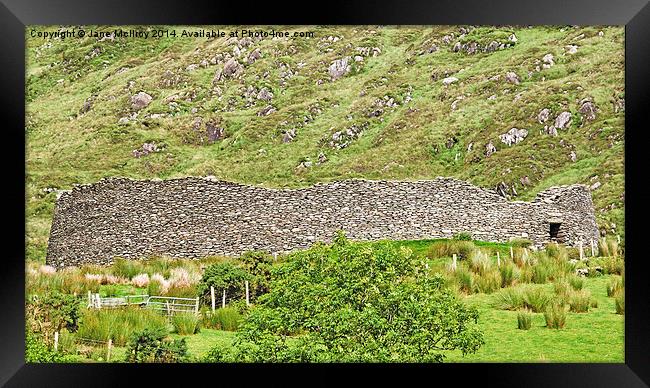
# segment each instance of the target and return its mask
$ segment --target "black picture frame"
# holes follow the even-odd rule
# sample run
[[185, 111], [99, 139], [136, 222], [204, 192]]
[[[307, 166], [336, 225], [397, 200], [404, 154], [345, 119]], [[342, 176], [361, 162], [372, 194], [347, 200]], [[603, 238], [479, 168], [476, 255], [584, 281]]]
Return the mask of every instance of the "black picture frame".
[[[416, 378], [426, 385], [457, 384], [543, 387], [558, 386], [576, 387], [647, 386], [650, 382], [650, 336], [647, 270], [648, 266], [642, 245], [647, 194], [643, 193], [645, 159], [644, 151], [648, 129], [647, 107], [650, 100], [649, 66], [650, 60], [650, 7], [645, 0], [610, 1], [604, 0], [563, 2], [559, 0], [486, 2], [465, 0], [429, 2], [415, 1], [407, 3], [382, 1], [346, 2], [335, 0], [319, 3], [266, 2], [257, 4], [237, 2], [191, 4], [179, 1], [39, 1], [0, 0], [0, 106], [5, 113], [2, 118], [3, 191], [5, 220], [3, 267], [0, 273], [2, 304], [0, 324], [0, 384], [17, 387], [58, 386], [120, 386], [141, 379], [149, 385], [170, 382], [176, 377], [194, 386], [197, 376], [207, 378], [210, 385], [232, 380], [227, 384], [252, 385], [254, 380], [265, 385], [314, 385], [359, 382], [405, 383]], [[439, 24], [534, 25], [625, 25], [626, 84], [625, 177], [626, 271], [625, 364], [526, 364], [358, 365], [220, 365], [198, 364], [159, 365], [99, 364], [26, 364], [24, 359], [25, 177], [24, 93], [25, 89], [25, 25], [46, 25], [130, 24], [271, 25], [283, 24], [306, 25], [322, 24], [425, 25]]]

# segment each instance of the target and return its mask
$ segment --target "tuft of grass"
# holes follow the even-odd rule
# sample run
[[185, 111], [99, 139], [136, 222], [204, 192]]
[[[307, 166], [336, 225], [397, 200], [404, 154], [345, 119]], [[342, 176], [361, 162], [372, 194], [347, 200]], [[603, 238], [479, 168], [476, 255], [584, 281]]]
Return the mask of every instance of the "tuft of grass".
[[121, 258], [116, 258], [112, 265], [112, 272], [114, 275], [130, 279], [139, 274], [140, 273], [145, 272], [144, 267], [142, 263], [138, 261]]
[[471, 271], [467, 270], [464, 266], [458, 266], [457, 270], [454, 273], [458, 283], [459, 290], [467, 294], [471, 294], [474, 289], [474, 277]]
[[625, 294], [623, 289], [615, 298], [615, 306], [616, 314], [624, 315], [625, 309]]
[[499, 268], [500, 275], [501, 279], [501, 287], [503, 288], [511, 286], [515, 280], [514, 265], [508, 262], [503, 264]]
[[534, 312], [543, 312], [547, 306], [552, 302], [553, 296], [548, 292], [541, 287], [529, 287], [524, 293], [524, 306], [531, 309]]
[[433, 259], [433, 258], [452, 257], [455, 253], [460, 260], [468, 258], [476, 248], [475, 244], [471, 241], [455, 240], [439, 240], [432, 243], [427, 252], [426, 256]]
[[201, 318], [197, 315], [190, 313], [182, 313], [171, 316], [171, 322], [175, 332], [181, 335], [190, 335], [198, 333], [200, 330]]
[[531, 328], [532, 322], [532, 315], [529, 309], [523, 309], [518, 312], [517, 317], [518, 325], [518, 329], [523, 330], [528, 330]]
[[131, 307], [122, 309], [109, 309], [97, 310], [91, 309], [84, 311], [77, 333], [77, 338], [82, 338], [101, 341], [107, 341], [110, 337], [116, 346], [124, 346], [132, 334], [145, 328], [157, 328], [167, 330], [167, 320], [157, 312], [136, 307]]
[[623, 291], [623, 287], [624, 287], [623, 283], [622, 278], [616, 277], [618, 278], [614, 278], [608, 283], [607, 288], [607, 296], [610, 297], [615, 297], [620, 293]]
[[583, 289], [584, 285], [584, 279], [581, 277], [574, 274], [575, 275], [568, 276], [567, 278], [569, 283], [574, 290], [579, 290]]
[[565, 327], [566, 321], [566, 310], [565, 305], [557, 303], [553, 303], [546, 307], [544, 311], [544, 315], [547, 327], [555, 329], [561, 329]]
[[568, 302], [570, 311], [577, 313], [584, 313], [588, 312], [591, 305], [592, 300], [590, 291], [586, 290], [580, 290], [571, 292], [568, 298]]
[[497, 294], [495, 300], [494, 307], [503, 310], [518, 310], [524, 306], [524, 295], [523, 291], [519, 288], [514, 287], [510, 287], [502, 290]]
[[490, 294], [499, 289], [501, 285], [501, 276], [499, 271], [495, 270], [489, 270], [480, 274], [477, 274], [474, 280], [474, 288], [477, 293], [481, 293]]
[[213, 312], [206, 310], [203, 311], [203, 317], [202, 321], [204, 327], [220, 330], [231, 331], [236, 331], [243, 321], [243, 317], [237, 309], [233, 307], [218, 308]]

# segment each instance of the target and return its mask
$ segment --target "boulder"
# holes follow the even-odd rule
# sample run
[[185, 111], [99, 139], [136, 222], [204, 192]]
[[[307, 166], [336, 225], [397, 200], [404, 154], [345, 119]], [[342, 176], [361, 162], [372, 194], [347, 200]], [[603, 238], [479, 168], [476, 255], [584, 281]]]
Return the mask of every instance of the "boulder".
[[252, 64], [259, 59], [263, 57], [259, 48], [257, 48], [251, 52], [248, 57], [248, 63], [251, 64]]
[[144, 92], [140, 92], [135, 95], [131, 97], [131, 107], [136, 110], [139, 110], [144, 108], [150, 104], [152, 102], [153, 98], [148, 94]]
[[551, 113], [550, 109], [546, 108], [543, 108], [539, 113], [537, 117], [539, 123], [542, 124], [546, 122], [549, 118]]
[[519, 78], [516, 73], [512, 72], [507, 72], [505, 76], [506, 81], [513, 84], [519, 84], [520, 82]]
[[554, 127], [558, 129], [563, 129], [568, 128], [571, 122], [571, 113], [567, 111], [564, 111], [558, 115], [555, 120]]
[[269, 91], [266, 87], [263, 87], [259, 92], [256, 97], [259, 100], [270, 101], [273, 97], [274, 96], [273, 93]]
[[580, 113], [583, 115], [584, 119], [588, 121], [592, 121], [595, 120], [596, 116], [596, 107], [590, 100], [586, 99], [581, 102], [581, 105], [579, 109]]
[[338, 60], [333, 61], [331, 65], [329, 66], [328, 70], [329, 76], [330, 74], [332, 80], [334, 81], [340, 78], [345, 75], [350, 71], [351, 67], [349, 63], [351, 57], [345, 57]]
[[491, 140], [486, 146], [486, 151], [485, 153], [486, 157], [490, 157], [493, 153], [497, 151], [496, 147], [493, 144]]
[[566, 45], [565, 48], [568, 54], [573, 54], [577, 53], [578, 46], [574, 45]]
[[516, 144], [522, 141], [526, 138], [528, 134], [528, 130], [524, 129], [512, 128], [509, 131], [501, 135], [500, 134], [500, 138], [501, 142], [509, 146]]
[[229, 59], [229, 60], [225, 62], [224, 66], [221, 74], [225, 77], [231, 77], [235, 76], [237, 72], [241, 69], [241, 66], [236, 59], [232, 58]]
[[447, 77], [442, 80], [443, 85], [447, 86], [458, 81], [458, 78], [454, 77]]

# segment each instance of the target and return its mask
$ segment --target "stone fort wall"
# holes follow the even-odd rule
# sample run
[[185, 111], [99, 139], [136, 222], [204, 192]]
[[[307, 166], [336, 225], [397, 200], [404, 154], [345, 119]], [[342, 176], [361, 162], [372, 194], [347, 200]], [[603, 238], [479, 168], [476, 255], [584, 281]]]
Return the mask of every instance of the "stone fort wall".
[[140, 181], [123, 178], [108, 178], [91, 185], [80, 185], [62, 193], [57, 201], [48, 247], [46, 262], [59, 267], [86, 263], [108, 264], [116, 257], [141, 258], [153, 255], [193, 258], [215, 255], [237, 255], [247, 250], [257, 249], [278, 252], [309, 247], [315, 241], [330, 241], [336, 230], [343, 229], [349, 238], [356, 240], [446, 238], [460, 232], [470, 232], [475, 239], [504, 242], [512, 238], [528, 238], [539, 246], [550, 240], [550, 223], [560, 223], [558, 238], [569, 246], [599, 238], [590, 191], [583, 185], [554, 187], [542, 192], [531, 202], [510, 202], [496, 193], [453, 178], [440, 178], [424, 181], [386, 181], [348, 180], [316, 185], [302, 189], [270, 189], [221, 181], [207, 177]]

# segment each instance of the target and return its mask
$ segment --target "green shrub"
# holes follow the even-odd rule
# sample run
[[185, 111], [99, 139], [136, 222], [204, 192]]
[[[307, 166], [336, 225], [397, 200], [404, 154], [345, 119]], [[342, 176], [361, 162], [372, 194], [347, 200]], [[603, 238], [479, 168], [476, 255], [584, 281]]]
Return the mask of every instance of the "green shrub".
[[615, 298], [615, 305], [616, 313], [619, 314], [623, 315], [625, 310], [625, 299], [624, 290], [621, 290]]
[[122, 309], [109, 309], [101, 310], [89, 309], [84, 312], [77, 334], [78, 337], [101, 341], [107, 341], [110, 337], [116, 346], [122, 346], [126, 344], [129, 338], [136, 332], [146, 328], [166, 330], [167, 326], [167, 319], [157, 312], [137, 307], [130, 307]]
[[236, 331], [243, 321], [243, 317], [236, 307], [227, 307], [223, 308], [218, 308], [213, 312], [205, 310], [203, 314], [203, 326], [209, 328], [228, 331]]
[[229, 262], [220, 262], [209, 266], [205, 271], [201, 280], [197, 287], [198, 292], [206, 304], [211, 303], [210, 294], [210, 287], [214, 287], [216, 295], [220, 296], [225, 288], [227, 297], [229, 301], [240, 299], [245, 297], [245, 280], [250, 280], [250, 275], [244, 270]]
[[51, 348], [47, 346], [47, 345], [41, 336], [33, 332], [28, 328], [26, 329], [25, 346], [25, 361], [28, 363], [50, 363], [71, 362], [72, 360], [70, 357], [61, 352], [56, 352]]
[[192, 313], [179, 313], [171, 317], [171, 322], [174, 329], [178, 334], [183, 335], [189, 335], [198, 333], [200, 330], [200, 325], [201, 321], [200, 317]]
[[565, 327], [566, 321], [566, 309], [564, 305], [556, 303], [553, 303], [546, 307], [544, 314], [547, 328], [561, 329]]
[[518, 325], [518, 329], [524, 330], [528, 330], [531, 328], [532, 322], [532, 315], [529, 309], [523, 309], [518, 312], [517, 317]]
[[500, 272], [496, 270], [490, 270], [487, 272], [485, 272], [476, 276], [474, 280], [474, 285], [476, 293], [482, 293], [489, 294], [499, 289], [501, 285], [501, 279]]
[[552, 295], [540, 287], [531, 287], [526, 289], [524, 293], [524, 306], [531, 309], [534, 312], [543, 312], [552, 299]]
[[518, 288], [511, 287], [501, 290], [496, 296], [494, 306], [499, 309], [504, 310], [518, 310], [524, 306], [524, 294], [522, 290]]
[[224, 346], [220, 344], [218, 344], [211, 348], [208, 352], [201, 360], [202, 362], [209, 363], [216, 363], [231, 362], [231, 349]]
[[165, 330], [145, 328], [145, 329], [133, 333], [128, 343], [126, 361], [136, 363], [146, 363], [150, 362], [161, 363], [167, 363], [182, 362], [187, 360], [187, 346], [184, 338], [177, 340], [168, 340], [165, 338], [167, 334]]
[[572, 292], [569, 296], [568, 302], [570, 309], [570, 311], [578, 313], [584, 313], [588, 312], [591, 302], [591, 293], [587, 290], [582, 290], [580, 291], [576, 291]]
[[56, 291], [45, 294], [30, 299], [26, 306], [26, 313], [27, 321], [33, 331], [42, 335], [48, 344], [52, 338], [54, 332], [60, 331], [64, 328], [71, 332], [77, 331], [79, 325], [81, 310], [81, 300], [73, 295], [69, 295]]
[[472, 241], [473, 237], [472, 237], [471, 233], [465, 232], [461, 232], [453, 236], [454, 241], [455, 240], [464, 241]]

